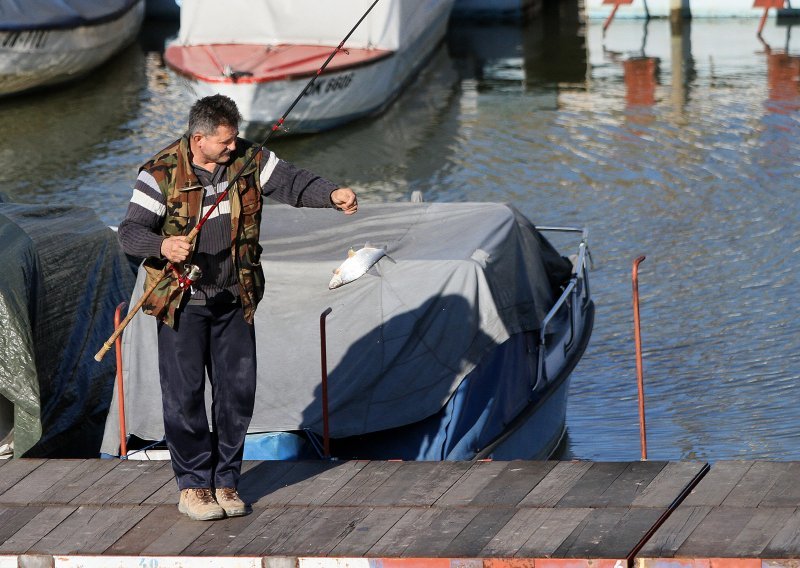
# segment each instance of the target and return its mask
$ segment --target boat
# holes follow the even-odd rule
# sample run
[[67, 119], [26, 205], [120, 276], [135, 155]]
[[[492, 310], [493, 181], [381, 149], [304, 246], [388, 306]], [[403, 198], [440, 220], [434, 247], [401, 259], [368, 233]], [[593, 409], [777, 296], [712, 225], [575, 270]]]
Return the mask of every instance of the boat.
[[[586, 230], [579, 228], [537, 228], [513, 206], [499, 203], [372, 203], [346, 222], [330, 211], [270, 204], [265, 210], [262, 260], [268, 286], [256, 316], [258, 383], [255, 410], [245, 445], [245, 459], [311, 459], [330, 455], [344, 459], [462, 460], [485, 459], [545, 459], [554, 453], [564, 435], [566, 405], [571, 373], [589, 343], [595, 311], [588, 284]], [[120, 429], [117, 391], [109, 408], [101, 450], [106, 455], [120, 455], [120, 439], [137, 441], [126, 457], [151, 459], [164, 435], [158, 374], [156, 320], [137, 314], [125, 330], [122, 340], [125, 422]], [[334, 290], [327, 289], [332, 270], [345, 259], [347, 250], [368, 244], [385, 247], [387, 255], [363, 276]], [[571, 258], [563, 257], [548, 239], [569, 239]], [[141, 270], [129, 305], [141, 296], [143, 275]], [[325, 341], [321, 341], [320, 324], [324, 323]], [[323, 346], [327, 364], [320, 366]]]
[[464, 19], [482, 22], [489, 21], [523, 21], [539, 12], [542, 8], [543, 0], [456, 0], [453, 10], [452, 17], [458, 19]]
[[144, 15], [144, 0], [107, 0], [103, 2], [89, 2], [77, 0], [25, 0], [25, 2], [0, 2], [0, 96], [16, 94], [65, 82], [85, 75], [106, 61], [135, 38], [141, 26]]
[[80, 458], [97, 457], [115, 375], [114, 357], [97, 364], [93, 352], [113, 330], [113, 317], [116, 305], [131, 293], [136, 275], [120, 248], [115, 232], [99, 219], [92, 209], [78, 206], [12, 203], [0, 195], [0, 260], [4, 268], [0, 273], [0, 319], [3, 323], [0, 350], [0, 456]]
[[[592, 19], [607, 19], [617, 4], [620, 8], [613, 13], [616, 19], [667, 18], [677, 9], [684, 17], [695, 18], [755, 18], [764, 16], [766, 5], [773, 6], [774, 2], [760, 2], [756, 0], [691, 0], [691, 2], [681, 2], [676, 9], [674, 0], [585, 0], [584, 5], [587, 18]], [[783, 10], [775, 8], [774, 12], [779, 13], [783, 12], [792, 13], [797, 12], [790, 9]]]
[[[276, 124], [371, 3], [362, 1], [334, 2], [323, 0], [295, 0], [289, 3], [266, 0], [233, 0], [223, 3], [186, 0], [182, 3], [178, 38], [167, 46], [164, 55], [166, 65], [184, 79], [195, 98], [220, 93], [231, 97], [237, 104], [245, 122], [243, 128], [251, 124]], [[278, 134], [293, 134], [323, 131], [383, 111], [422, 68], [444, 37], [454, 0], [384, 0], [376, 5], [296, 106]]]

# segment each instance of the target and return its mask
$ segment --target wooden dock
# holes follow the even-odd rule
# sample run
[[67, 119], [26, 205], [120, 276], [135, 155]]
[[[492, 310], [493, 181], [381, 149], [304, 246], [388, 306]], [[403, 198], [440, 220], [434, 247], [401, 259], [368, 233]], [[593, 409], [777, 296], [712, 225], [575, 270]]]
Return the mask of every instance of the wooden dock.
[[341, 567], [449, 567], [624, 568], [638, 564], [640, 568], [754, 568], [799, 565], [800, 553], [800, 462], [722, 462], [709, 466], [701, 462], [558, 462], [554, 461], [468, 462], [323, 461], [307, 462], [246, 462], [239, 493], [254, 506], [249, 516], [212, 522], [194, 522], [177, 512], [177, 492], [169, 462], [121, 460], [20, 460], [0, 461], [0, 568], [156, 566]]

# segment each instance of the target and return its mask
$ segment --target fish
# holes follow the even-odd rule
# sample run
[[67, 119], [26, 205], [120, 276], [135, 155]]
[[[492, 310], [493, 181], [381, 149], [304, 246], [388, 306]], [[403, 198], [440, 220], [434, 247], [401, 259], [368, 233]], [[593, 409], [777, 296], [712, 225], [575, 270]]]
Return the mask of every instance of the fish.
[[348, 252], [348, 258], [337, 268], [333, 272], [333, 276], [329, 283], [329, 289], [333, 290], [340, 287], [361, 277], [376, 263], [385, 256], [389, 258], [384, 247], [377, 247], [366, 244], [364, 247], [356, 251], [351, 248]]

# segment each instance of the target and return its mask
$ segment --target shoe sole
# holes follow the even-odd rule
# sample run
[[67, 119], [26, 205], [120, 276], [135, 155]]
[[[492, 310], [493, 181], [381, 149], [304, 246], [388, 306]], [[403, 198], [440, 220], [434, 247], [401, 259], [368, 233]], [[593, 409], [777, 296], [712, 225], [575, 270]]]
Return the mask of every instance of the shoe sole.
[[247, 508], [237, 509], [224, 509], [226, 517], [233, 517], [244, 516], [248, 514]]
[[199, 515], [193, 514], [180, 503], [179, 502], [178, 508], [179, 512], [187, 515], [190, 519], [200, 521], [218, 520], [225, 518], [226, 514], [224, 510], [220, 512], [210, 512], [204, 515]]

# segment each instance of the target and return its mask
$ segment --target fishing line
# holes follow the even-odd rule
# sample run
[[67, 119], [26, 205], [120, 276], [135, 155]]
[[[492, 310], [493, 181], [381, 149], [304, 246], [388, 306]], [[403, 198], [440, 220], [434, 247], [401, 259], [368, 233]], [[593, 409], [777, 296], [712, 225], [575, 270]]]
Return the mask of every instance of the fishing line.
[[[374, 0], [368, 8], [316, 72], [312, 76], [304, 88], [283, 114], [271, 128], [265, 138], [251, 154], [229, 182], [225, 189], [221, 192], [214, 203], [187, 236], [187, 242], [192, 243], [206, 222], [224, 199], [242, 174], [272, 137], [282, 126], [286, 118], [311, 87], [337, 53], [342, 50], [345, 43], [351, 36], [380, 0]], [[99, 362], [110, 349], [114, 342], [158, 285], [168, 274], [176, 271], [180, 274], [175, 264], [170, 262], [162, 271], [160, 276], [144, 293], [135, 306], [131, 308], [126, 316], [95, 356], [95, 360]]]

